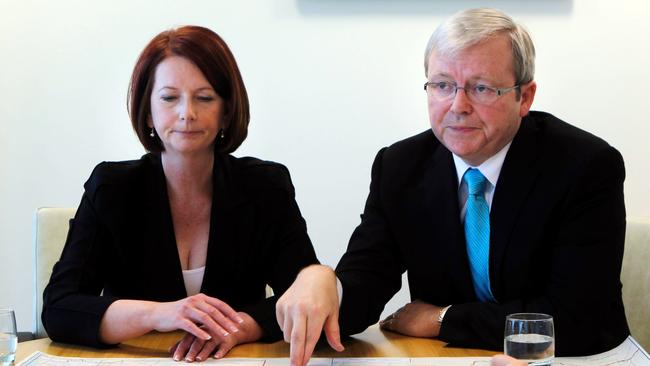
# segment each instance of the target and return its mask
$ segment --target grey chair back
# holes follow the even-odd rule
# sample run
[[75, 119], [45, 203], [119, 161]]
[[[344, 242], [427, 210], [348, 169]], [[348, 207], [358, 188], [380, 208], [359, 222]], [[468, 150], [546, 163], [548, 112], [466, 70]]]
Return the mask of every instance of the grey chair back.
[[627, 223], [624, 257], [621, 276], [623, 301], [631, 334], [645, 350], [650, 350], [650, 218], [628, 218]]
[[76, 208], [69, 208], [44, 207], [37, 209], [34, 219], [34, 239], [35, 261], [35, 284], [34, 317], [35, 330], [34, 333], [37, 338], [47, 337], [41, 321], [41, 312], [43, 303], [43, 291], [50, 278], [54, 264], [59, 260], [67, 235], [69, 228], [69, 221], [75, 214]]

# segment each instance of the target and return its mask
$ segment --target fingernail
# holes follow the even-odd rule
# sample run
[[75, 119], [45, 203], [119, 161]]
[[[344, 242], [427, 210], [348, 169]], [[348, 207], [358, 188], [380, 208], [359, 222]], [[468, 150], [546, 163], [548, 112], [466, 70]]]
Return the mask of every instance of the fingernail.
[[240, 331], [239, 330], [239, 329], [233, 326], [232, 328], [231, 326], [231, 332], [235, 333]]
[[228, 336], [231, 334], [226, 331], [224, 331], [223, 334], [223, 336]]
[[199, 356], [197, 356], [196, 359], [198, 361], [202, 361], [202, 358]]
[[185, 360], [187, 362], [192, 362], [193, 361], [190, 357], [186, 357]]
[[240, 317], [237, 318], [238, 323], [240, 323], [240, 324], [244, 322], [244, 319]]
[[211, 340], [212, 338], [209, 334], [203, 339], [207, 340]]
[[173, 357], [174, 361], [180, 361], [181, 358], [179, 357], [181, 356], [175, 355]]

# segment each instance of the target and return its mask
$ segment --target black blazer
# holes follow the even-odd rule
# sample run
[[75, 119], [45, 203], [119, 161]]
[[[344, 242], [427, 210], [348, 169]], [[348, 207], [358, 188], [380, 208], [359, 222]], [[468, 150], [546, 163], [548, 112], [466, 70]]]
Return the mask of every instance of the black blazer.
[[541, 312], [554, 316], [557, 356], [594, 354], [613, 348], [622, 342], [629, 333], [622, 303], [620, 277], [625, 231], [625, 212], [623, 192], [624, 164], [619, 152], [602, 140], [545, 113], [531, 112], [522, 122], [504, 161], [491, 206], [490, 279], [496, 303], [478, 303], [473, 287], [458, 204], [458, 180], [452, 154], [438, 141], [430, 130], [397, 143], [379, 152], [373, 165], [370, 191], [361, 223], [353, 233], [347, 251], [337, 267], [337, 274], [344, 286], [340, 318], [343, 334], [355, 334], [377, 321], [385, 304], [401, 288], [401, 273], [408, 271], [411, 298], [442, 306], [453, 304], [444, 318], [439, 338], [454, 345], [502, 350], [506, 314], [520, 312]]
[[[157, 301], [174, 301], [187, 297], [176, 245], [164, 174], [159, 155], [148, 154], [136, 161], [102, 163], [98, 165], [85, 185], [85, 192], [71, 227], [60, 260], [55, 264], [50, 281], [44, 292], [42, 320], [48, 335], [55, 341], [101, 346], [98, 336], [100, 322], [108, 306], [118, 299], [135, 299]], [[248, 312], [263, 328], [265, 340], [280, 340], [281, 333], [275, 318], [275, 298], [265, 299], [265, 286], [269, 283], [278, 297], [290, 286], [300, 269], [317, 261], [305, 224], [294, 198], [294, 189], [287, 169], [279, 164], [251, 158], [240, 158], [216, 154], [213, 180], [214, 189], [206, 267], [201, 292], [223, 300], [236, 310]]]

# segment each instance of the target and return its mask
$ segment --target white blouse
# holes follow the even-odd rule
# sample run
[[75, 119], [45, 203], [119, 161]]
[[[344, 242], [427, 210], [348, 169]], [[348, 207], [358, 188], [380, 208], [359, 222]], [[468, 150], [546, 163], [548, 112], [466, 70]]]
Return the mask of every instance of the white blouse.
[[191, 296], [199, 293], [200, 292], [205, 270], [205, 266], [189, 270], [182, 270], [183, 278], [187, 294], [187, 296]]

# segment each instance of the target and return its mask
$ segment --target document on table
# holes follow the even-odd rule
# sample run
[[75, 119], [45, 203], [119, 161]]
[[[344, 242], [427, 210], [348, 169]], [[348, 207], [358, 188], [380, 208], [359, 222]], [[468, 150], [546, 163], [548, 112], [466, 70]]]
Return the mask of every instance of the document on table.
[[[489, 366], [489, 357], [435, 357], [433, 358], [312, 358], [307, 366]], [[552, 366], [650, 366], [650, 356], [638, 344], [632, 337], [628, 337], [621, 345], [609, 351], [596, 355], [584, 357], [556, 357]], [[168, 358], [84, 358], [52, 356], [41, 352], [35, 352], [16, 366], [158, 366], [178, 366], [183, 364]], [[212, 359], [194, 364], [199, 365], [234, 366], [289, 366], [289, 358], [227, 358], [218, 360]]]

